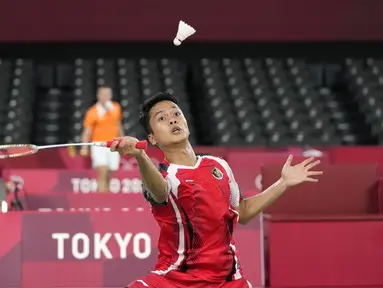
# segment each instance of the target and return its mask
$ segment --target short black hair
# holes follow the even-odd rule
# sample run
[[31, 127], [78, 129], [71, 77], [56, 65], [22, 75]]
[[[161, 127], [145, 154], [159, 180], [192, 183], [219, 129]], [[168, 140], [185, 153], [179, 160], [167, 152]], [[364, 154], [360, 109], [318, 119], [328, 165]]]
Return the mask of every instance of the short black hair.
[[152, 133], [149, 121], [150, 120], [149, 113], [153, 106], [154, 106], [158, 103], [164, 101], [170, 101], [178, 105], [179, 102], [178, 99], [171, 94], [167, 92], [161, 92], [152, 96], [145, 100], [141, 107], [140, 112], [140, 122], [143, 127], [147, 133], [148, 134]]

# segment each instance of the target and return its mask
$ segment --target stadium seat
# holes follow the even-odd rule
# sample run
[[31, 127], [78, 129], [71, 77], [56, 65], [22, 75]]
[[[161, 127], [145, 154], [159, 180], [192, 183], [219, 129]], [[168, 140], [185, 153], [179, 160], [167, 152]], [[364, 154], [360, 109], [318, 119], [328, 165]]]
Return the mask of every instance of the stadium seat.
[[20, 59], [16, 59], [13, 63], [13, 70], [11, 74], [12, 80], [10, 87], [9, 85], [8, 98], [7, 96], [8, 103], [3, 106], [6, 107], [7, 115], [4, 124], [5, 129], [3, 130], [4, 143], [8, 144], [15, 143], [28, 143], [30, 139], [33, 120], [33, 114], [31, 110], [34, 101], [33, 80], [33, 64], [30, 60]]
[[73, 97], [72, 102], [72, 110], [73, 116], [71, 120], [70, 135], [67, 136], [71, 141], [76, 142], [80, 142], [81, 138], [81, 134], [83, 129], [83, 120], [86, 112], [89, 107], [94, 104], [96, 98], [95, 93], [96, 90], [94, 86], [91, 82], [94, 76], [93, 71], [93, 66], [91, 61], [79, 58], [74, 61], [74, 81], [73, 86], [74, 88], [72, 93]]
[[170, 58], [77, 58], [73, 60], [47, 61], [20, 59], [0, 59], [0, 137], [5, 143], [24, 142], [44, 144], [68, 141], [80, 141], [84, 113], [96, 100], [96, 87], [107, 84], [113, 88], [114, 98], [123, 107], [123, 122], [125, 134], [141, 138], [147, 137], [139, 123], [139, 107], [145, 98], [160, 91], [172, 92], [179, 98], [181, 107], [189, 123], [192, 144], [272, 146], [297, 145], [301, 146], [312, 145], [318, 146], [343, 144], [348, 145], [383, 143], [383, 92], [383, 61], [375, 58], [359, 59], [348, 58], [330, 62], [324, 61], [320, 62], [296, 58], [202, 58], [195, 62]]

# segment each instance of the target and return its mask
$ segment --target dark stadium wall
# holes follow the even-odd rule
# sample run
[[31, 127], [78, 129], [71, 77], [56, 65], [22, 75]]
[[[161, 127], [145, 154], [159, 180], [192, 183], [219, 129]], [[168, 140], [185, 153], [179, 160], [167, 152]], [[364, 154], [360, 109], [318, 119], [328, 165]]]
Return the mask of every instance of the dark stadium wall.
[[[240, 55], [244, 57], [300, 57], [326, 59], [336, 57], [359, 57], [383, 56], [383, 19], [379, 14], [383, 9], [383, 2], [377, 1], [342, 0], [338, 1], [308, 1], [303, 0], [285, 1], [258, 1], [223, 4], [219, 2], [198, 0], [189, 5], [173, 0], [162, 2], [153, 1], [137, 2], [118, 0], [113, 1], [113, 5], [108, 1], [71, 0], [54, 3], [48, 0], [32, 1], [21, 0], [17, 2], [5, 1], [0, 2], [0, 53], [1, 57], [56, 59], [86, 57], [171, 57], [188, 59], [203, 57], [236, 57]], [[179, 20], [183, 20], [193, 25], [198, 31], [185, 44], [177, 47], [172, 44]]]
[[172, 38], [167, 43], [161, 42], [110, 42], [106, 41], [88, 42], [34, 42], [0, 43], [0, 56], [6, 58], [31, 58], [35, 60], [49, 61], [52, 60], [71, 60], [79, 58], [174, 58], [188, 60], [192, 61], [196, 59], [205, 58], [234, 58], [289, 57], [304, 58], [307, 60], [331, 61], [333, 60], [338, 61], [347, 57], [361, 58], [375, 57], [379, 58], [383, 57], [383, 43], [351, 42], [305, 42], [297, 43], [287, 42], [240, 43], [224, 41], [212, 43], [208, 42], [203, 43], [189, 42], [177, 47], [172, 44]]
[[383, 1], [340, 0], [336, 1], [325, 0], [307, 1], [303, 0], [285, 1], [244, 1], [227, 3], [198, 0], [188, 3], [183, 1], [171, 0], [159, 2], [154, 0], [142, 1], [126, 1], [122, 0], [108, 1], [81, 0], [53, 1], [45, 0], [33, 1], [22, 0], [18, 1], [1, 1], [0, 6], [0, 41], [12, 42], [25, 41], [159, 41], [173, 39], [179, 20], [183, 20], [195, 26], [198, 32], [192, 40], [199, 41], [379, 41], [383, 40], [383, 19], [380, 14], [383, 9]]

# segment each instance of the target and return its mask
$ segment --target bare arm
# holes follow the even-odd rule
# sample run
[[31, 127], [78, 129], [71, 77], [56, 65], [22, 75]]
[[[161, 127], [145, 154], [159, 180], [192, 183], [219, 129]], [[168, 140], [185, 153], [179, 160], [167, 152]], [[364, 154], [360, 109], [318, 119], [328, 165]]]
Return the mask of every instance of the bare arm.
[[318, 179], [312, 178], [312, 176], [318, 176], [324, 173], [321, 171], [309, 171], [313, 168], [320, 164], [320, 160], [314, 161], [314, 158], [308, 158], [299, 164], [292, 166], [291, 164], [293, 157], [290, 155], [283, 167], [281, 174], [281, 178], [263, 192], [259, 194], [243, 200], [241, 202], [237, 208], [239, 215], [239, 223], [246, 224], [280, 197], [289, 188], [305, 182], [318, 182]]
[[87, 143], [91, 141], [92, 129], [95, 123], [95, 121], [91, 110], [88, 110], [86, 114], [85, 114], [83, 126], [84, 126], [84, 129], [81, 138], [82, 143]]
[[86, 143], [90, 142], [91, 138], [91, 134], [92, 132], [91, 128], [84, 128], [81, 138], [82, 143]]
[[283, 179], [280, 179], [272, 185], [263, 192], [259, 194], [245, 199], [241, 201], [241, 202], [237, 208], [239, 215], [239, 224], [246, 224], [280, 197], [287, 189], [286, 184]]
[[[84, 128], [83, 132], [81, 136], [81, 141], [82, 143], [86, 143], [90, 142], [91, 138], [91, 134], [92, 132], [91, 128]], [[84, 145], [84, 146], [81, 147], [80, 154], [82, 156], [88, 156], [89, 152], [89, 147]]]
[[162, 175], [157, 169], [151, 160], [145, 152], [145, 151], [135, 148], [135, 146], [138, 141], [136, 138], [130, 137], [123, 137], [121, 142], [115, 141], [111, 147], [111, 151], [118, 151], [122, 155], [128, 155], [136, 158], [139, 166], [140, 173], [144, 188], [148, 191], [156, 202], [161, 203], [166, 202], [170, 189], [170, 184], [166, 181]]
[[140, 173], [143, 185], [148, 191], [157, 203], [162, 203], [166, 201], [169, 193], [170, 188], [167, 181], [166, 181], [145, 152], [141, 152], [143, 153], [138, 157], [136, 157], [139, 165]]

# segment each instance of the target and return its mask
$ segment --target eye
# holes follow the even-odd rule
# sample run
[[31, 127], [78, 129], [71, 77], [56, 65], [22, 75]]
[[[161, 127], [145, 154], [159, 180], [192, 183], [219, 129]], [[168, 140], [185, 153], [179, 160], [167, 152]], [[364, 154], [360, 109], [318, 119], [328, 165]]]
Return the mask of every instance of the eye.
[[175, 116], [180, 116], [181, 114], [181, 112], [177, 111], [176, 113], [175, 111]]
[[162, 121], [166, 119], [164, 118], [166, 117], [162, 116], [158, 118], [158, 121]]

